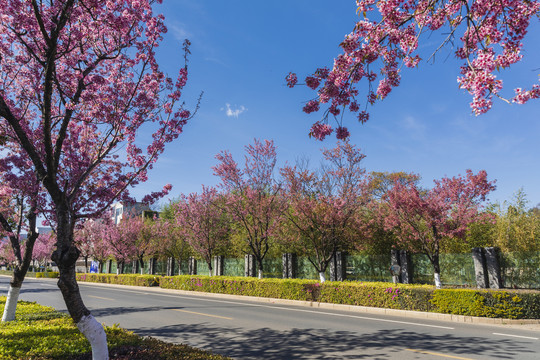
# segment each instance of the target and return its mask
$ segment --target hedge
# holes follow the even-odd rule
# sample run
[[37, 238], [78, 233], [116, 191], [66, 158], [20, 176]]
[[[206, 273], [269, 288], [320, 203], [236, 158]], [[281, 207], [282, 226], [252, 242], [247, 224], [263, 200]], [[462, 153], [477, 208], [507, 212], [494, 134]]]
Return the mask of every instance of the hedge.
[[496, 318], [519, 319], [540, 319], [540, 293], [536, 291], [493, 290], [453, 289], [439, 289], [434, 291], [430, 301], [435, 307], [436, 312], [452, 314]]
[[377, 282], [360, 282], [352, 281], [320, 283], [314, 280], [298, 279], [279, 279], [273, 278], [259, 279], [251, 277], [197, 276], [185, 275], [160, 277], [149, 275], [77, 274], [77, 280], [126, 285], [153, 286], [169, 289], [284, 299], [365, 306], [383, 308], [443, 313], [484, 317], [515, 319], [540, 319], [540, 291], [524, 290], [439, 289], [428, 285], [397, 284]]
[[159, 286], [159, 282], [161, 278], [159, 276], [149, 275], [125, 274], [116, 275], [114, 274], [107, 274], [85, 273], [77, 273], [76, 276], [77, 281], [82, 281], [113, 284], [135, 286]]
[[36, 278], [58, 278], [59, 276], [59, 272], [53, 271], [49, 271], [47, 272], [38, 272], [34, 275], [36, 275]]
[[[19, 301], [17, 306], [16, 317], [15, 321], [5, 322], [0, 323], [0, 359], [7, 360], [18, 360], [25, 359], [40, 360], [63, 359], [91, 359], [90, 350], [90, 345], [67, 314], [61, 313], [52, 308], [29, 302]], [[115, 325], [111, 327], [105, 327], [110, 357], [112, 359], [154, 359], [171, 360], [175, 359], [224, 360], [228, 358], [184, 345], [178, 344], [171, 344], [151, 338], [142, 338]], [[3, 312], [6, 297], [0, 297], [0, 313]]]

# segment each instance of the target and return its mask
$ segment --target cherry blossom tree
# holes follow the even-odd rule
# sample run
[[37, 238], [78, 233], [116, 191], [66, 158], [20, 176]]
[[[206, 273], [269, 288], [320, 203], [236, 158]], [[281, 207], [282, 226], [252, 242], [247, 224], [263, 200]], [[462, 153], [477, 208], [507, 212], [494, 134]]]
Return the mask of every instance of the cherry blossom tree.
[[0, 240], [0, 261], [1, 263], [6, 265], [11, 266], [15, 263], [16, 260], [11, 246], [10, 241], [7, 237], [2, 237]]
[[192, 250], [185, 238], [182, 230], [178, 225], [176, 219], [176, 213], [177, 203], [182, 200], [178, 199], [171, 202], [162, 208], [159, 220], [163, 237], [159, 240], [161, 241], [160, 246], [155, 246], [157, 253], [163, 257], [170, 258], [175, 261], [178, 267], [178, 273], [181, 274], [181, 266], [182, 260], [186, 259], [191, 254]]
[[321, 283], [325, 281], [325, 271], [338, 250], [346, 250], [352, 246], [352, 226], [361, 227], [355, 220], [363, 205], [367, 204], [368, 196], [367, 177], [361, 163], [365, 156], [355, 146], [345, 142], [338, 142], [335, 148], [322, 150], [325, 162], [319, 171], [313, 171], [305, 168], [287, 166], [280, 170], [285, 181], [290, 207], [286, 216], [296, 230], [295, 239], [319, 274]]
[[[335, 131], [338, 139], [347, 138], [349, 133], [343, 122], [343, 115], [347, 110], [355, 114], [362, 124], [370, 118], [366, 107], [386, 98], [393, 88], [399, 86], [403, 66], [411, 68], [418, 66], [422, 60], [420, 48], [433, 42], [434, 37], [427, 34], [439, 32], [444, 35], [434, 53], [444, 47], [455, 47], [455, 55], [462, 63], [458, 80], [459, 87], [468, 91], [472, 97], [471, 108], [476, 115], [487, 112], [491, 108], [494, 97], [520, 104], [540, 97], [540, 84], [536, 83], [526, 89], [516, 87], [514, 95], [502, 97], [503, 81], [497, 76], [500, 70], [508, 68], [522, 59], [523, 40], [526, 35], [532, 18], [539, 16], [540, 1], [518, 0], [491, 1], [429, 0], [406, 1], [402, 0], [357, 0], [357, 12], [360, 19], [340, 45], [343, 51], [336, 57], [332, 68], [320, 68], [305, 78], [305, 85], [318, 92], [316, 98], [308, 102], [303, 109], [307, 114], [325, 108], [323, 119], [313, 124], [310, 134], [321, 141], [334, 130], [327, 120], [331, 115], [338, 123]], [[293, 87], [298, 83], [297, 75], [291, 72], [286, 79], [288, 86]], [[363, 89], [367, 89], [367, 93], [362, 93]]]
[[132, 238], [124, 236], [116, 225], [111, 221], [110, 223], [103, 227], [101, 232], [101, 236], [104, 242], [109, 246], [111, 255], [115, 260], [117, 264], [117, 274], [122, 274], [123, 272], [125, 263], [130, 260], [134, 257], [134, 253], [133, 244]]
[[[0, 237], [5, 236], [7, 240], [4, 244], [4, 252], [13, 268], [13, 272], [3, 313], [2, 321], [11, 321], [15, 319], [16, 308], [20, 290], [32, 259], [33, 248], [38, 235], [36, 228], [38, 205], [38, 195], [40, 188], [32, 171], [28, 170], [15, 173], [8, 171], [10, 158], [8, 155], [0, 160]], [[26, 239], [22, 240], [23, 231], [27, 233]]]
[[183, 198], [177, 205], [176, 218], [178, 226], [182, 229], [182, 233], [189, 244], [204, 260], [207, 264], [209, 269], [209, 274], [211, 277], [213, 273], [212, 260], [214, 255], [221, 250], [223, 250], [228, 243], [230, 230], [230, 221], [227, 214], [223, 212], [218, 202], [222, 202], [225, 198], [219, 194], [215, 188], [203, 186], [201, 194], [193, 193]]
[[274, 169], [276, 164], [276, 151], [273, 141], [268, 140], [260, 141], [256, 139], [253, 145], [245, 146], [246, 152], [244, 168], [240, 169], [238, 165], [234, 160], [230, 152], [223, 151], [215, 157], [220, 163], [213, 167], [214, 175], [219, 176], [222, 181], [220, 185], [226, 194], [225, 208], [234, 221], [238, 222], [240, 228], [245, 231], [245, 242], [257, 262], [259, 279], [263, 277], [263, 260], [270, 248], [270, 240], [277, 228], [281, 217], [286, 205], [280, 196], [281, 186], [273, 176]]
[[75, 230], [74, 237], [75, 244], [81, 251], [81, 255], [85, 261], [85, 271], [88, 271], [88, 259], [92, 258], [99, 263], [99, 269], [101, 273], [103, 264], [107, 258], [111, 257], [110, 233], [109, 228], [116, 226], [112, 223], [112, 219], [107, 212], [103, 217], [92, 219], [88, 219]]
[[415, 251], [421, 251], [427, 255], [433, 267], [436, 287], [441, 288], [439, 254], [441, 243], [445, 238], [458, 239], [465, 239], [469, 224], [489, 220], [489, 214], [479, 211], [489, 192], [495, 189], [494, 182], [487, 180], [487, 174], [484, 170], [474, 174], [471, 170], [467, 170], [465, 177], [461, 176], [451, 178], [445, 177], [440, 180], [434, 180], [435, 186], [429, 190], [422, 190], [414, 182], [406, 183], [396, 183], [386, 196], [387, 212], [383, 214], [387, 228], [394, 231], [400, 243]]
[[[187, 66], [181, 69], [175, 82], [160, 70], [154, 54], [166, 29], [163, 16], [153, 14], [152, 5], [162, 0], [64, 0], [48, 1], [26, 0], [0, 0], [0, 135], [14, 145], [6, 149], [14, 174], [29, 163], [48, 196], [40, 198], [49, 209], [57, 237], [57, 245], [52, 257], [60, 269], [59, 285], [69, 313], [78, 327], [90, 342], [95, 360], [108, 358], [105, 332], [84, 304], [75, 280], [75, 264], [80, 252], [74, 244], [73, 231], [78, 220], [88, 217], [95, 217], [118, 198], [128, 199], [127, 188], [147, 180], [148, 172], [169, 143], [178, 137], [191, 115], [180, 102], [181, 92], [187, 80]], [[150, 201], [168, 192], [171, 186], [144, 199]], [[151, 135], [150, 144], [140, 145], [140, 134]], [[185, 42], [185, 51], [187, 55], [189, 42]]]
[[[126, 216], [121, 220], [119, 224], [114, 227], [117, 229], [111, 230], [112, 240], [111, 244], [118, 266], [118, 272], [123, 274], [123, 265], [128, 261], [136, 260], [138, 265], [140, 256], [142, 260], [142, 268], [144, 268], [144, 256], [146, 253], [146, 246], [140, 249], [136, 249], [144, 226], [144, 221], [141, 216]], [[112, 231], [116, 231], [116, 236], [115, 238]]]
[[371, 172], [369, 175], [369, 187], [371, 194], [374, 199], [379, 199], [383, 198], [386, 193], [397, 183], [406, 184], [413, 182], [417, 184], [420, 180], [420, 175], [416, 174], [401, 171], [397, 172]]
[[39, 265], [44, 267], [45, 271], [47, 270], [47, 266], [51, 259], [51, 255], [56, 244], [56, 234], [53, 232], [46, 234], [40, 234], [37, 239], [35, 243], [32, 255], [32, 260], [37, 261]]

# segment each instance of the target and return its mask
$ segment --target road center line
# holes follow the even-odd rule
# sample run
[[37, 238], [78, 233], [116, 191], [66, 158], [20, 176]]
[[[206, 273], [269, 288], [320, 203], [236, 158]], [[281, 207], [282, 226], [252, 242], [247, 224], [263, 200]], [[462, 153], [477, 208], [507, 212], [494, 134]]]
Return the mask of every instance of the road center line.
[[229, 320], [233, 320], [233, 318], [221, 316], [209, 314], [202, 313], [190, 311], [179, 309], [172, 309], [170, 310], [187, 313], [194, 314], [198, 315], [211, 317], [224, 319]]
[[505, 336], [510, 337], [520, 338], [527, 339], [535, 340], [539, 340], [539, 338], [535, 337], [522, 336], [518, 335], [509, 334], [497, 333], [493, 333], [493, 335]]
[[410, 349], [406, 349], [404, 350], [409, 351], [424, 354], [436, 356], [448, 358], [464, 360], [472, 360], [474, 359], [461, 357], [456, 356], [439, 353], [421, 350]]
[[103, 297], [91, 295], [85, 295], [88, 297], [100, 299], [106, 300], [115, 301], [115, 299]]
[[[270, 305], [256, 304], [217, 299], [207, 299], [202, 297], [196, 299], [203, 301], [224, 303], [247, 306], [268, 308], [281, 310], [302, 312], [323, 315], [352, 318], [366, 320], [384, 322], [399, 324], [444, 329], [449, 330], [453, 330], [456, 328], [451, 327], [436, 325], [425, 324], [413, 322], [385, 319], [370, 317], [347, 314], [343, 314], [312, 310], [291, 308], [283, 306], [274, 306]], [[193, 297], [181, 295], [167, 294], [155, 293], [152, 295], [159, 296], [190, 299], [193, 300]], [[116, 289], [118, 290], [127, 292], [146, 293], [142, 291], [122, 289]]]

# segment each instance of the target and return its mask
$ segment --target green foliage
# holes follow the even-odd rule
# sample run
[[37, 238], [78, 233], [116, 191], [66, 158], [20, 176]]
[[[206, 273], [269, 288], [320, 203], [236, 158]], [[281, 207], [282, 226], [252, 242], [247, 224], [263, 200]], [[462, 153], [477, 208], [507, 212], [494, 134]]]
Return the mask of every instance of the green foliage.
[[540, 317], [540, 294], [536, 292], [495, 291], [460, 289], [440, 289], [434, 291], [432, 299], [430, 301], [435, 307], [436, 312], [446, 313], [460, 315], [514, 319], [535, 319]]
[[[0, 358], [4, 360], [27, 359], [39, 360], [60, 359], [91, 359], [89, 343], [79, 331], [68, 315], [58, 312], [52, 308], [39, 305], [35, 303], [20, 301], [17, 308], [17, 312], [15, 321], [0, 323]], [[213, 360], [228, 359], [219, 355], [214, 355], [207, 352], [184, 345], [169, 344], [152, 338], [142, 338], [115, 325], [111, 327], [105, 327], [110, 354], [110, 358], [135, 359], [161, 359], [165, 360], [182, 359], [208, 359]], [[5, 304], [6, 297], [0, 297], [0, 312], [2, 312]]]
[[512, 201], [493, 205], [493, 212], [497, 214], [497, 220], [494, 226], [493, 235], [495, 241], [495, 245], [500, 248], [503, 252], [533, 252], [540, 251], [540, 212], [534, 209], [528, 210], [526, 208], [528, 201], [524, 192], [521, 188], [514, 195]]
[[477, 316], [485, 316], [484, 303], [485, 300], [479, 292], [475, 290], [453, 289], [440, 289], [434, 291], [432, 299], [430, 301], [435, 307], [435, 311], [437, 312], [460, 315]]
[[239, 295], [278, 298], [285, 299], [310, 301], [315, 300], [312, 296], [312, 288], [315, 282], [311, 280], [289, 279], [279, 279], [269, 278], [261, 279], [246, 277], [221, 277], [199, 276], [182, 275], [178, 276], [162, 277], [159, 287], [171, 289]]
[[374, 282], [326, 282], [321, 285], [320, 294], [318, 301], [322, 302], [365, 306], [407, 310], [426, 311], [431, 311], [428, 300], [432, 290], [432, 286], [382, 283]]
[[156, 275], [148, 275], [126, 274], [122, 274], [118, 275], [114, 274], [107, 274], [85, 273], [80, 273], [76, 275], [77, 281], [83, 281], [103, 283], [122, 285], [137, 286], [144, 286], [148, 287], [153, 286], [159, 286], [160, 281], [161, 277]]
[[469, 225], [469, 227], [465, 241], [453, 239], [445, 239], [441, 245], [441, 251], [444, 253], [465, 253], [470, 254], [473, 248], [478, 247], [490, 247], [495, 246], [494, 235], [494, 224], [491, 222], [479, 222]]
[[505, 253], [501, 254], [501, 270], [503, 274], [505, 286], [511, 288], [540, 288], [540, 251], [534, 252], [519, 252]]
[[53, 271], [50, 271], [46, 272], [40, 272], [36, 273], [36, 278], [58, 278], [59, 276], [59, 272]]

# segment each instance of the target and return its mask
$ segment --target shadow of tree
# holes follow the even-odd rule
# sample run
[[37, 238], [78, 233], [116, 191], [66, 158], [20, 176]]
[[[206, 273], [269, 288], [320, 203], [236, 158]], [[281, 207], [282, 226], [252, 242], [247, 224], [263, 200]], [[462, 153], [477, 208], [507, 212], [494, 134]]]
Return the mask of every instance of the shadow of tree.
[[26, 293], [44, 293], [57, 292], [61, 291], [56, 287], [44, 288], [25, 288], [24, 283], [23, 284], [20, 291], [21, 294]]
[[[519, 340], [501, 340], [495, 341], [480, 337], [467, 337], [449, 334], [435, 335], [399, 330], [382, 330], [367, 334], [361, 334], [345, 331], [332, 331], [325, 329], [293, 329], [282, 331], [265, 328], [250, 330], [235, 328], [216, 327], [207, 324], [193, 325], [178, 324], [154, 329], [144, 328], [130, 329], [140, 335], [158, 337], [166, 341], [179, 342], [238, 359], [274, 359], [278, 360], [293, 359], [395, 359], [407, 349], [436, 352], [466, 357], [479, 357], [493, 359], [514, 359], [517, 353], [523, 354], [527, 351]], [[531, 359], [535, 357], [534, 351], [529, 351]], [[427, 356], [418, 354], [418, 358], [427, 358]]]

